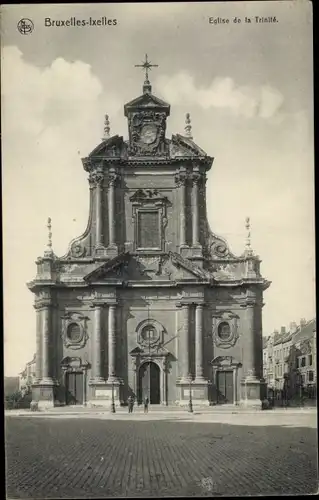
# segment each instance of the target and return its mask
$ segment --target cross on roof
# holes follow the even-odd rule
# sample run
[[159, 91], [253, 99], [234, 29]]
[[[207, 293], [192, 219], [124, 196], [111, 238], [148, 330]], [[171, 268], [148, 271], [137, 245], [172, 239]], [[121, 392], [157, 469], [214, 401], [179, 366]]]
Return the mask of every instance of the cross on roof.
[[148, 57], [146, 53], [145, 56], [145, 62], [144, 60], [143, 64], [137, 65], [135, 65], [135, 67], [139, 67], [144, 69], [145, 71], [145, 78], [147, 82], [148, 80], [148, 71], [151, 70], [152, 67], [158, 67], [158, 65], [156, 64], [152, 64], [150, 63], [152, 62], [148, 61]]

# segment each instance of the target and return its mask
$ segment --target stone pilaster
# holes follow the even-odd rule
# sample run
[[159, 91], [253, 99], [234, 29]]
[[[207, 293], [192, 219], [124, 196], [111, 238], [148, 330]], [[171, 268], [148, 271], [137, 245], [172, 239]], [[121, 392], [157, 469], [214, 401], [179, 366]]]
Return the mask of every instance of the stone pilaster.
[[244, 350], [244, 373], [246, 378], [252, 379], [256, 379], [255, 366], [255, 337], [256, 333], [255, 328], [255, 320], [256, 304], [253, 302], [248, 302], [246, 306], [245, 316], [247, 328], [247, 333], [245, 345]]
[[43, 348], [42, 355], [42, 372], [41, 385], [53, 385], [54, 383], [52, 378], [50, 375], [50, 341], [51, 319], [52, 321], [51, 314], [51, 304], [48, 303], [42, 307], [42, 344]]
[[54, 332], [52, 332], [52, 305], [50, 293], [42, 290], [36, 300], [35, 307], [37, 311], [37, 325], [36, 348], [36, 356], [39, 357], [39, 361], [36, 360], [36, 379], [32, 387], [32, 396], [33, 402], [37, 402], [39, 409], [47, 409], [53, 407], [55, 398], [54, 389], [57, 383], [52, 377], [51, 369], [50, 356], [51, 351], [50, 346]]
[[192, 187], [192, 245], [197, 247], [200, 243], [199, 242], [199, 193], [200, 183], [201, 177], [199, 172], [193, 172], [192, 177], [193, 184]]
[[[89, 406], [111, 407], [112, 397], [114, 397], [114, 402], [117, 407], [121, 404], [122, 381], [117, 377], [116, 370], [116, 304], [99, 304], [99, 305], [95, 304], [95, 323], [97, 327], [95, 330], [95, 342], [94, 347], [95, 357], [93, 357], [93, 374], [95, 377], [90, 380], [91, 389], [90, 394]], [[108, 305], [108, 377], [106, 381], [101, 375], [101, 328], [102, 322], [101, 318], [102, 312], [102, 307]]]
[[115, 235], [115, 188], [117, 179], [117, 175], [114, 169], [111, 169], [109, 173], [109, 177], [108, 198], [108, 205], [109, 227], [109, 246], [112, 247], [116, 246]]
[[109, 305], [108, 324], [108, 377], [107, 384], [118, 381], [118, 377], [116, 375], [116, 305], [112, 304], [113, 305]]
[[42, 377], [42, 362], [41, 364], [42, 358], [42, 342], [41, 321], [41, 311], [38, 305], [33, 306], [36, 310], [36, 358], [35, 375], [35, 379], [34, 383], [37, 384], [39, 383]]
[[181, 169], [176, 175], [175, 179], [180, 192], [180, 205], [179, 209], [180, 223], [180, 247], [186, 246], [186, 195], [187, 175], [186, 170]]
[[92, 377], [89, 384], [95, 383], [104, 382], [101, 372], [101, 338], [102, 320], [102, 316], [103, 304], [94, 304], [94, 331], [92, 351], [92, 355], [93, 360], [92, 367]]
[[203, 304], [196, 304], [195, 307], [195, 382], [204, 381], [203, 372], [203, 308]]
[[179, 326], [179, 363], [180, 383], [189, 383], [189, 310], [190, 306], [187, 302], [178, 304], [180, 317]]
[[252, 300], [248, 299], [246, 303], [245, 317], [246, 333], [245, 331], [244, 342], [243, 367], [244, 377], [241, 382], [241, 399], [240, 403], [245, 406], [261, 407], [261, 401], [263, 386], [263, 381], [261, 380], [256, 372], [256, 364], [258, 361], [257, 356], [258, 336], [260, 332], [258, 330], [258, 312], [260, 307], [256, 300]]
[[90, 178], [90, 182], [95, 188], [95, 207], [96, 229], [96, 247], [101, 247], [103, 243], [102, 242], [103, 238], [102, 231], [103, 224], [102, 201], [102, 194], [104, 177], [104, 173], [102, 168], [98, 168], [92, 172]]

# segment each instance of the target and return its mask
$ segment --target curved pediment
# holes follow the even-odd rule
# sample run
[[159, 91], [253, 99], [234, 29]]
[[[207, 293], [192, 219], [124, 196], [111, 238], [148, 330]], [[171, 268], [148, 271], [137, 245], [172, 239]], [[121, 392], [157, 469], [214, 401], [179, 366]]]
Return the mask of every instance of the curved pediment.
[[88, 157], [82, 160], [83, 164], [85, 163], [85, 160], [89, 160], [90, 158], [98, 156], [109, 157], [121, 157], [126, 151], [126, 145], [124, 141], [122, 136], [115, 135], [115, 136], [105, 139], [99, 144], [89, 153]]
[[[172, 136], [170, 143], [170, 157], [174, 158], [179, 157], [205, 157], [209, 158], [206, 152], [202, 149], [191, 139], [178, 134]], [[213, 162], [213, 158], [211, 158], [211, 162]]]
[[211, 365], [218, 367], [229, 367], [238, 366], [242, 364], [235, 358], [231, 356], [217, 356], [211, 361]]

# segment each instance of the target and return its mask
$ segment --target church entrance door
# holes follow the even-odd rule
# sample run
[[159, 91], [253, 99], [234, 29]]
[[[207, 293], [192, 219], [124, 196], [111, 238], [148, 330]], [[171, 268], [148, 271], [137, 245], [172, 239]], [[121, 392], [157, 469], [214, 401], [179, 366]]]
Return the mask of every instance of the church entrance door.
[[70, 372], [66, 374], [66, 404], [69, 405], [83, 404], [84, 389], [83, 384], [83, 372]]
[[147, 362], [142, 365], [139, 370], [139, 389], [138, 396], [139, 402], [142, 402], [147, 395], [151, 404], [160, 404], [160, 370], [158, 366], [153, 362]]
[[234, 396], [233, 375], [233, 371], [217, 371], [217, 400], [219, 404], [232, 404], [234, 401]]

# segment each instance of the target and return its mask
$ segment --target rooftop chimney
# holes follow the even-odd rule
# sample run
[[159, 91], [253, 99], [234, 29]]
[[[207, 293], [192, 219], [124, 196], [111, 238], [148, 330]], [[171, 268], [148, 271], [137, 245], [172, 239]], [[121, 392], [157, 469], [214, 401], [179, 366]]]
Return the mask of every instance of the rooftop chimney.
[[281, 332], [279, 333], [284, 334], [286, 333], [286, 327], [285, 326], [281, 326]]
[[297, 326], [296, 322], [291, 322], [290, 325], [290, 333], [294, 334], [297, 330]]
[[300, 321], [300, 327], [304, 327], [306, 324], [307, 323], [305, 318], [301, 318]]

